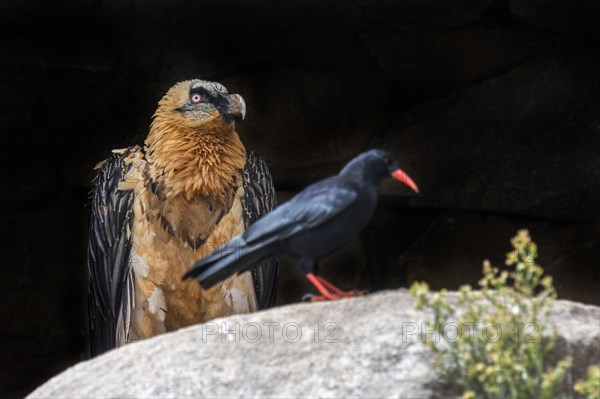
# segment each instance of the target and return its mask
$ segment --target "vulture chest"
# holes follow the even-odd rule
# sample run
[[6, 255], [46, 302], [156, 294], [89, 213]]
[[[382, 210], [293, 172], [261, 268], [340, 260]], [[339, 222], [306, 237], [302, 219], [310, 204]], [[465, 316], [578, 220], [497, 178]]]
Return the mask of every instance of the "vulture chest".
[[181, 282], [181, 276], [193, 263], [244, 231], [244, 223], [242, 203], [243, 189], [239, 187], [218, 198], [204, 198], [199, 196], [188, 201], [182, 195], [169, 198], [162, 197], [160, 189], [149, 185], [136, 192], [134, 203], [133, 243], [131, 260], [134, 272], [135, 296], [130, 329], [130, 339], [143, 338], [226, 315], [255, 311], [257, 307], [252, 278], [249, 273], [234, 276], [206, 291], [195, 281]]

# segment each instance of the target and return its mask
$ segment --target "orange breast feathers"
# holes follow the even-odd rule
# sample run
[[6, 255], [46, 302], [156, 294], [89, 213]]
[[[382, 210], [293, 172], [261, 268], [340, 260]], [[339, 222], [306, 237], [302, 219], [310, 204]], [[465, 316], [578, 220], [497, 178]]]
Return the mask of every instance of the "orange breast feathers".
[[232, 197], [231, 205], [226, 213], [218, 206], [201, 201], [189, 202], [180, 196], [162, 203], [161, 207], [155, 207], [156, 195], [146, 187], [141, 187], [135, 198], [132, 259], [135, 278], [135, 303], [131, 320], [130, 337], [144, 338], [222, 316], [253, 311], [257, 308], [252, 278], [249, 273], [233, 277], [208, 290], [203, 290], [196, 281], [181, 282], [181, 277], [187, 268], [196, 261], [244, 231], [244, 225], [241, 202], [243, 191], [240, 186]]

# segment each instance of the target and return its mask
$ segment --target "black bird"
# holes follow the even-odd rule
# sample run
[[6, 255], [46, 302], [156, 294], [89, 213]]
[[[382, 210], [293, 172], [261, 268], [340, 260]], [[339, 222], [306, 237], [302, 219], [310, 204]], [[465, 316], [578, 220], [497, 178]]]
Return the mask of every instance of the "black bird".
[[194, 276], [206, 290], [233, 274], [240, 273], [251, 269], [258, 263], [275, 255], [284, 254], [296, 259], [310, 281], [321, 293], [322, 297], [314, 297], [313, 300], [332, 299], [363, 294], [343, 291], [316, 275], [318, 260], [339, 248], [367, 224], [376, 209], [379, 184], [386, 178], [390, 176], [418, 192], [418, 188], [411, 178], [399, 168], [391, 156], [383, 150], [375, 149], [361, 154], [349, 162], [338, 175], [320, 181], [309, 186], [290, 200], [259, 219], [242, 234], [234, 238], [214, 252], [196, 262], [184, 275], [183, 280]]

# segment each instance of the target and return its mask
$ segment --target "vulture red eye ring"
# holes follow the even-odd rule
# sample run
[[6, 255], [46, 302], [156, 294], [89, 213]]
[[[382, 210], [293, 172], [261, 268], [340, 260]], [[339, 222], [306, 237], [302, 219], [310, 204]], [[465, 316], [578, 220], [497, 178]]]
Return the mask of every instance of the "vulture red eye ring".
[[202, 101], [203, 97], [201, 94], [195, 93], [190, 95], [190, 102], [194, 104], [200, 103]]

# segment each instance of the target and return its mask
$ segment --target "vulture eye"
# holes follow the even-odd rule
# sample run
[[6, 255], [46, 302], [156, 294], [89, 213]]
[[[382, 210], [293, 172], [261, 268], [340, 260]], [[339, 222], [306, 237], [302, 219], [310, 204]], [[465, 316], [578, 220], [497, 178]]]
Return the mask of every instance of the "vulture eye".
[[203, 97], [202, 95], [197, 93], [194, 93], [190, 95], [190, 102], [194, 104], [200, 103], [202, 101]]

